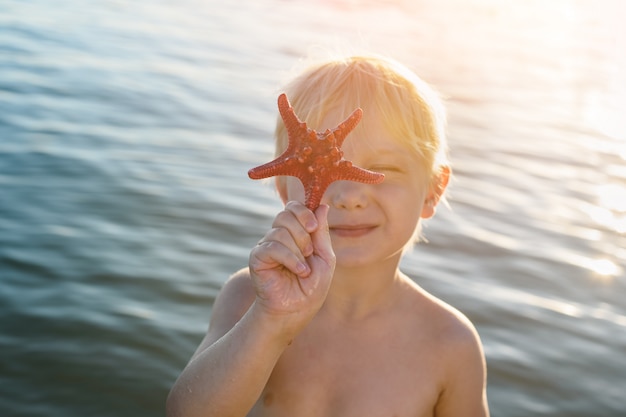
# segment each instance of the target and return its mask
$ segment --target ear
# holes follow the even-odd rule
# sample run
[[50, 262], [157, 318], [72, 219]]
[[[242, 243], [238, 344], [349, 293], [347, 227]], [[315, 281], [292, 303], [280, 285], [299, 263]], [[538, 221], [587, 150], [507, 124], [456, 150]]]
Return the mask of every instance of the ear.
[[277, 176], [275, 179], [275, 183], [276, 189], [284, 205], [288, 201], [286, 178], [282, 176]]
[[422, 207], [421, 218], [425, 219], [433, 217], [436, 211], [436, 207], [444, 193], [448, 185], [451, 173], [451, 168], [446, 165], [440, 167], [438, 174], [433, 178]]

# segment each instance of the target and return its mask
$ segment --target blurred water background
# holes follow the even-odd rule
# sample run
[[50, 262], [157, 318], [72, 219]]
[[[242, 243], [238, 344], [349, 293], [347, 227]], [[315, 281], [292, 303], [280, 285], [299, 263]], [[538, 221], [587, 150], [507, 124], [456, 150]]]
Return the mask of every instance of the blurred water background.
[[246, 170], [272, 158], [277, 93], [303, 57], [336, 50], [386, 53], [413, 68], [446, 97], [454, 178], [448, 203], [424, 228], [428, 243], [418, 245], [404, 260], [403, 269], [426, 289], [465, 312], [476, 324], [485, 346], [489, 372], [488, 395], [493, 416], [626, 416], [626, 61], [625, 4], [617, 0], [368, 0], [305, 1], [255, 0], [106, 1], [0, 0], [0, 416], [162, 416], [166, 394], [205, 332], [214, 297], [227, 276], [247, 262], [248, 251], [262, 235], [281, 206], [270, 184], [248, 180]]

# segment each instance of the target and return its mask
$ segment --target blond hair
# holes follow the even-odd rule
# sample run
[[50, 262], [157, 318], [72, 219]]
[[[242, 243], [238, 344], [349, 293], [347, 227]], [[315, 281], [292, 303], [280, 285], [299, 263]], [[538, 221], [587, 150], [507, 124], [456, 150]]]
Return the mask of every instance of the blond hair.
[[[388, 58], [376, 56], [353, 56], [347, 58], [335, 59], [309, 67], [283, 89], [287, 95], [296, 113], [309, 127], [317, 130], [325, 115], [331, 111], [339, 111], [346, 117], [355, 109], [359, 107], [363, 109], [363, 119], [349, 137], [366, 137], [368, 130], [368, 114], [378, 114], [391, 136], [414, 151], [421, 158], [427, 179], [431, 180], [438, 175], [441, 168], [448, 164], [445, 131], [445, 112], [441, 101], [435, 91], [413, 72], [401, 64]], [[279, 116], [275, 132], [277, 156], [283, 152], [288, 143], [287, 132]]]

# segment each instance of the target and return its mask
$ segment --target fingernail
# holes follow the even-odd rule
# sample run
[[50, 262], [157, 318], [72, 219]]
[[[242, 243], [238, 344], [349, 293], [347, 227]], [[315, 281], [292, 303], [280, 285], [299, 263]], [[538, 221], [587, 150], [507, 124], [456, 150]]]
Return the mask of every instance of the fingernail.
[[308, 272], [309, 268], [307, 264], [303, 262], [298, 262], [297, 266], [296, 267], [297, 273], [301, 274], [302, 273]]
[[318, 225], [316, 220], [312, 219], [312, 220], [307, 221], [305, 226], [307, 230], [311, 231], [316, 229]]

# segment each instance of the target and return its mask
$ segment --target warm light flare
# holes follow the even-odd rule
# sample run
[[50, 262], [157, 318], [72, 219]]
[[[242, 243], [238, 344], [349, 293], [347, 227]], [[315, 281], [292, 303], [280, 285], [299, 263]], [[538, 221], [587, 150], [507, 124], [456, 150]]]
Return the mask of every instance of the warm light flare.
[[594, 260], [590, 260], [586, 266], [598, 276], [606, 280], [609, 280], [614, 277], [618, 275], [621, 271], [618, 265], [611, 261], [607, 259], [598, 259]]
[[620, 213], [626, 213], [626, 186], [615, 184], [608, 184], [599, 187], [598, 196], [599, 194], [599, 205], [607, 210], [616, 211]]
[[626, 186], [615, 184], [608, 184], [599, 187], [597, 192], [598, 196], [598, 200], [596, 205], [590, 206], [585, 210], [590, 217], [595, 223], [621, 234], [626, 233]]

